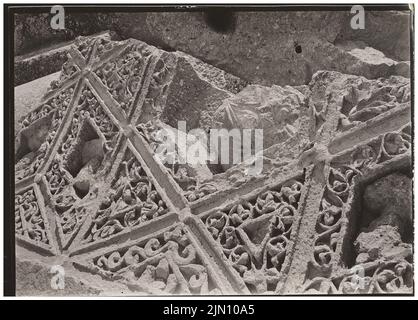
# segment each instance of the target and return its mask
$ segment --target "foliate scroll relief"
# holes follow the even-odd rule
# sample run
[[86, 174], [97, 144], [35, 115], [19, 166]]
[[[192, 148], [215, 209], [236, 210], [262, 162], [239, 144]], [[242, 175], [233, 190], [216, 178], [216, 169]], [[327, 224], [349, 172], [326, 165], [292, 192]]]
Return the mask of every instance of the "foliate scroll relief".
[[332, 279], [321, 277], [317, 277], [307, 283], [304, 289], [304, 293], [311, 294], [408, 294], [412, 293], [413, 285], [413, 264], [407, 261], [391, 261], [385, 262], [382, 261], [371, 264], [357, 265], [353, 268], [346, 271], [346, 275], [337, 277]]
[[110, 169], [106, 165], [109, 161], [116, 144], [119, 131], [117, 127], [105, 112], [92, 92], [88, 88], [84, 88], [71, 120], [71, 125], [62, 140], [48, 170], [45, 174], [50, 193], [53, 196], [61, 194], [65, 187], [78, 181], [85, 180], [89, 177], [96, 176], [102, 172]]
[[57, 216], [57, 224], [61, 245], [63, 249], [67, 249], [85, 221], [85, 220], [89, 213], [88, 207], [82, 206], [72, 206], [62, 213]]
[[[337, 256], [342, 256], [341, 247], [344, 235], [347, 231], [347, 227], [348, 221], [353, 219], [352, 212], [354, 209], [353, 199], [355, 185], [360, 181], [363, 174], [367, 172], [371, 172], [376, 166], [403, 155], [409, 151], [411, 147], [411, 143], [410, 126], [408, 125], [398, 131], [385, 134], [380, 136], [366, 144], [360, 146], [351, 152], [350, 160], [349, 164], [341, 165], [347, 155], [343, 155], [340, 159], [334, 159], [332, 165], [340, 165], [331, 167], [327, 185], [325, 187], [324, 194], [320, 206], [320, 210], [315, 228], [317, 234], [315, 242], [315, 248], [312, 260], [314, 266], [318, 271], [324, 275], [328, 273], [335, 263], [340, 264], [343, 262]], [[366, 262], [370, 262], [363, 259], [359, 259], [359, 263]]]
[[353, 179], [359, 172], [358, 170], [348, 167], [337, 169], [331, 168], [327, 184], [325, 187], [324, 194], [320, 204], [320, 210], [316, 224], [315, 229], [317, 235], [315, 241], [315, 247], [313, 257], [314, 266], [325, 272], [331, 267], [333, 254], [336, 252], [340, 233], [342, 229], [342, 225], [346, 220], [346, 205], [352, 198], [352, 191]]
[[53, 143], [54, 139], [61, 124], [63, 118], [70, 104], [74, 90], [72, 87], [63, 91], [43, 105], [28, 114], [22, 121], [22, 130], [19, 134], [19, 143], [17, 149], [17, 156], [18, 161], [15, 165], [15, 176], [16, 182], [35, 173], [44, 162], [46, 156]]
[[121, 281], [126, 284], [131, 290], [151, 294], [220, 294], [221, 292], [212, 279], [202, 260], [198, 250], [191, 244], [182, 226], [177, 226], [150, 239], [139, 241], [135, 244], [126, 245], [118, 249], [95, 257], [86, 263], [80, 264], [92, 272], [97, 273], [106, 279]]
[[52, 200], [56, 215], [57, 226], [62, 247], [67, 248], [81, 227], [88, 215], [89, 210], [85, 205], [97, 198], [101, 187], [110, 167], [111, 156], [117, 142], [118, 130], [90, 90], [86, 88], [82, 91], [79, 103], [75, 108], [71, 124], [61, 142], [48, 170], [45, 174], [46, 181]]
[[291, 234], [295, 220], [298, 216], [298, 208], [303, 184], [303, 178], [295, 180], [290, 180], [277, 187], [263, 193], [248, 201], [244, 200], [233, 206], [216, 212], [212, 214], [202, 216], [202, 220], [213, 237], [222, 247], [224, 254], [230, 263], [244, 281], [251, 292], [259, 294], [269, 292], [274, 292], [277, 286], [279, 277], [284, 270], [287, 253], [291, 246]]
[[[235, 85], [228, 74], [183, 53], [166, 52], [133, 39], [117, 42], [101, 36], [93, 38], [77, 38], [58, 79], [52, 83], [42, 105], [23, 118], [16, 156], [15, 223], [18, 253], [34, 259], [36, 264], [59, 260], [76, 280], [98, 288], [104, 293], [111, 288], [125, 294], [224, 294], [234, 290], [262, 294], [299, 293], [303, 285], [306, 293], [411, 293], [413, 284], [412, 229], [409, 223], [413, 212], [405, 205], [411, 202], [402, 188], [410, 185], [411, 126], [407, 126], [398, 131], [382, 134], [388, 119], [394, 119], [391, 128], [406, 121], [411, 101], [410, 80], [402, 77], [371, 79], [324, 70], [303, 80], [300, 86], [276, 86], [266, 87], [255, 83], [244, 88]], [[180, 160], [189, 150], [186, 129], [169, 127], [170, 118], [201, 123], [205, 131], [218, 128], [263, 129], [262, 172], [255, 177], [249, 174], [250, 158], [223, 164], [206, 162], [195, 164]], [[330, 155], [320, 166], [293, 175], [293, 179], [273, 183], [296, 168], [298, 155], [310, 144], [318, 145], [320, 157]], [[156, 134], [163, 127], [181, 134], [172, 155], [174, 162], [164, 162], [165, 170], [157, 159], [163, 143]], [[337, 140], [355, 139], [337, 148], [338, 158], [320, 149], [331, 134], [352, 129]], [[198, 105], [191, 114], [183, 107], [189, 103]], [[55, 256], [51, 259], [39, 256], [41, 250]], [[292, 47], [298, 55], [302, 52], [303, 44]], [[364, 135], [369, 119], [374, 127]], [[325, 184], [323, 193], [315, 186]], [[316, 175], [330, 171], [327, 177]], [[312, 174], [305, 182], [305, 172]], [[180, 150], [185, 141], [187, 151]]]
[[[61, 152], [63, 155], [63, 160], [68, 163], [70, 161], [69, 158], [75, 151], [84, 151], [87, 153], [86, 157], [89, 158], [89, 156], [95, 158], [95, 156], [103, 158], [101, 162], [103, 164], [109, 160], [116, 145], [118, 137], [119, 130], [117, 126], [109, 116], [90, 89], [86, 87], [82, 92], [80, 99], [75, 111], [72, 121], [72, 125], [70, 131], [61, 147]], [[90, 154], [88, 152], [88, 148], [96, 149], [100, 155], [96, 155], [96, 153]], [[78, 150], [81, 146], [85, 150]]]
[[169, 210], [166, 204], [157, 191], [152, 180], [146, 173], [141, 164], [133, 153], [128, 149], [118, 171], [117, 176], [112, 184], [111, 189], [101, 203], [99, 209], [95, 215], [91, 226], [83, 238], [82, 243], [89, 243], [108, 238], [133, 227], [147, 222], [161, 216], [167, 214]]
[[96, 41], [96, 39], [91, 37], [82, 37], [80, 36], [75, 39], [74, 45], [75, 47], [86, 60], [88, 59], [92, 51], [94, 42]]
[[100, 67], [95, 72], [102, 82], [106, 87], [113, 97], [120, 105], [125, 112], [125, 116], [128, 118], [133, 108], [133, 104], [144, 80], [145, 73], [149, 62], [151, 52], [143, 45], [132, 44], [124, 49], [124, 53], [106, 62]]
[[412, 179], [403, 173], [396, 172], [385, 176], [379, 177], [365, 187], [355, 213], [355, 217], [351, 215], [350, 220], [355, 222], [350, 228], [351, 237], [344, 249], [345, 257], [344, 265], [352, 268], [345, 268], [339, 271], [330, 279], [322, 277], [317, 277], [307, 282], [305, 288], [306, 292], [311, 293], [319, 292], [333, 294], [353, 294], [412, 293], [413, 288], [412, 217]]
[[15, 230], [16, 234], [23, 239], [35, 244], [37, 244], [46, 247], [50, 247], [51, 245], [49, 233], [49, 226], [42, 212], [34, 189], [31, 187], [24, 192], [15, 195]]

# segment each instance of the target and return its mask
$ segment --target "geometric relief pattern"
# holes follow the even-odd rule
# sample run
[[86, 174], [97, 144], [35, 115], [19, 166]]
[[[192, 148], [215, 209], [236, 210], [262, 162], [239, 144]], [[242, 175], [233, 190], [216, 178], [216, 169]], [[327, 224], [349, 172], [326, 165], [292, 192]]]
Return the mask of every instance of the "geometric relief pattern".
[[[315, 229], [316, 233], [315, 247], [312, 260], [314, 268], [322, 274], [326, 274], [344, 263], [344, 240], [349, 229], [346, 221], [355, 220], [353, 216], [357, 209], [355, 195], [357, 186], [361, 185], [364, 176], [374, 176], [377, 168], [389, 161], [395, 163], [401, 161], [405, 154], [410, 160], [411, 144], [411, 126], [407, 125], [397, 131], [383, 134], [365, 144], [359, 146], [335, 159], [331, 163], [330, 172], [320, 205], [320, 209]], [[307, 293], [355, 294], [407, 293], [411, 293], [413, 282], [412, 254], [403, 259], [383, 261], [379, 260], [356, 264], [353, 268], [340, 271], [345, 275], [328, 278], [319, 276], [307, 282], [305, 289]], [[362, 270], [361, 278], [357, 275], [356, 270]], [[362, 286], [354, 285], [360, 282]]]
[[[393, 159], [404, 154], [410, 150], [411, 146], [411, 129], [409, 124], [397, 132], [386, 133], [372, 140], [368, 143], [360, 146], [350, 153], [350, 162], [346, 164], [341, 164], [342, 160], [336, 159], [333, 161], [340, 167], [335, 167], [331, 166], [327, 184], [324, 190], [324, 194], [320, 206], [320, 211], [316, 226], [317, 237], [315, 242], [314, 263], [317, 267], [321, 269], [330, 267], [333, 253], [337, 250], [338, 242], [341, 238], [342, 224], [346, 221], [350, 211], [353, 198], [353, 189], [355, 177], [360, 177], [362, 174], [371, 170], [377, 165]], [[345, 155], [340, 158], [346, 159]], [[356, 185], [360, 182], [356, 180]]]
[[15, 222], [16, 238], [21, 241], [39, 247], [45, 251], [50, 252], [52, 247], [50, 231], [48, 221], [44, 213], [44, 209], [39, 199], [41, 197], [35, 187], [31, 187], [15, 195]]
[[24, 117], [21, 123], [23, 128], [20, 134], [20, 143], [17, 156], [18, 161], [15, 165], [15, 179], [18, 181], [37, 172], [38, 168], [42, 165], [50, 149], [61, 123], [65, 113], [71, 101], [75, 89], [71, 87], [58, 94], [56, 97], [52, 98], [44, 104], [34, 110]]
[[78, 265], [111, 280], [119, 279], [129, 287], [141, 294], [208, 294], [212, 295], [222, 293], [202, 262], [199, 251], [191, 244], [182, 226], [178, 225], [164, 232], [143, 241], [123, 246], [119, 249], [98, 255]]
[[[95, 71], [95, 73], [112, 96], [119, 104], [124, 112], [126, 117], [129, 117], [132, 111], [136, 96], [139, 91], [140, 83], [141, 80], [149, 63], [151, 53], [145, 45], [132, 44], [125, 48], [123, 52], [114, 59], [107, 62]], [[99, 46], [104, 48], [110, 44], [109, 40], [101, 39]]]
[[119, 130], [99, 104], [97, 99], [89, 89], [85, 88], [81, 92], [80, 99], [75, 109], [71, 124], [51, 163], [50, 168], [45, 175], [48, 188], [55, 207], [58, 231], [62, 247], [67, 248], [85, 220], [91, 208], [86, 207], [86, 203], [94, 201], [98, 196], [99, 188], [89, 181], [101, 181], [106, 175], [108, 169], [105, 164], [110, 161], [119, 136]]
[[307, 283], [303, 292], [310, 294], [399, 294], [411, 294], [413, 286], [413, 264], [405, 260], [403, 261], [389, 261], [371, 264], [373, 265], [364, 266], [364, 273], [360, 276], [354, 272], [347, 272], [347, 275], [333, 278], [333, 279], [317, 277]]
[[[111, 243], [118, 249], [114, 252], [98, 257], [92, 262], [102, 271], [92, 270], [88, 271], [107, 277], [112, 271], [116, 278], [122, 276], [132, 291], [148, 293], [210, 294], [220, 293], [219, 285], [208, 272], [204, 255], [192, 245], [184, 226], [179, 226], [179, 213], [156, 180], [148, 165], [142, 158], [138, 146], [132, 143], [124, 127], [141, 107], [140, 103], [151, 104], [161, 103], [161, 94], [166, 88], [170, 68], [165, 64], [158, 49], [153, 49], [138, 41], [114, 42], [100, 37], [96, 39], [77, 39], [69, 54], [69, 60], [64, 64], [60, 78], [52, 83], [47, 95], [48, 101], [24, 118], [22, 125], [20, 159], [16, 174], [19, 180], [36, 171], [44, 163], [46, 168], [38, 171], [33, 189], [19, 191], [16, 197], [16, 236], [45, 249], [53, 249], [63, 255], [74, 256], [74, 265], [78, 264], [78, 254], [86, 252], [94, 255], [97, 249]], [[40, 190], [49, 198], [46, 209], [35, 200], [42, 196]], [[174, 224], [178, 226], [153, 238], [150, 233], [169, 227]], [[46, 214], [54, 225], [54, 240], [50, 235]], [[41, 133], [35, 142], [27, 140], [32, 132]], [[138, 240], [128, 247], [125, 242], [127, 238]], [[120, 254], [120, 265], [116, 260]], [[175, 63], [168, 58], [168, 63]]]
[[[378, 135], [336, 155], [325, 167], [326, 176], [320, 203], [315, 205], [315, 225], [310, 235], [300, 234], [311, 189], [315, 182], [313, 168], [289, 171], [226, 187], [223, 196], [219, 191], [223, 186], [189, 176], [188, 167], [176, 164], [164, 167], [153, 153], [161, 143], [154, 134], [156, 130], [144, 115], [151, 109], [159, 112], [178, 61], [170, 54], [135, 40], [116, 42], [100, 37], [77, 39], [58, 81], [52, 83], [44, 103], [22, 121], [16, 168], [15, 227], [17, 239], [21, 242], [68, 260], [78, 271], [100, 276], [103, 281], [117, 281], [136, 294], [278, 294], [283, 291], [302, 237], [310, 237], [310, 247], [305, 256], [315, 270], [305, 274], [303, 291], [309, 293], [362, 293], [409, 292], [412, 281], [412, 261], [369, 261], [364, 265], [366, 285], [358, 292], [353, 292], [348, 285], [355, 276], [344, 259], [344, 245], [349, 233], [347, 222], [355, 210], [357, 187], [388, 163], [400, 163], [411, 154], [411, 129], [409, 125], [395, 131]], [[375, 98], [352, 94], [347, 115], [357, 122], [361, 107], [367, 105], [367, 112], [374, 114]], [[410, 96], [399, 88], [399, 92], [387, 92], [385, 110], [390, 110], [394, 100], [407, 104]]]
[[286, 270], [287, 254], [291, 248], [292, 232], [298, 218], [298, 208], [303, 186], [303, 177], [298, 177], [266, 191], [250, 199], [242, 199], [239, 203], [208, 215], [203, 215], [202, 220], [215, 241], [221, 245], [223, 253], [231, 265], [243, 280], [251, 292], [259, 294], [269, 292], [274, 293], [281, 275]]
[[82, 243], [89, 243], [108, 238], [125, 230], [147, 222], [167, 214], [169, 210], [166, 204], [156, 190], [154, 184], [145, 172], [143, 167], [138, 160], [128, 148], [125, 155], [110, 189], [105, 198], [101, 203], [98, 210], [94, 216], [92, 224], [88, 231], [83, 238]]
[[167, 173], [172, 176], [174, 180], [183, 191], [183, 195], [188, 202], [191, 203], [203, 198], [208, 195], [212, 194], [218, 190], [216, 184], [210, 181], [201, 183], [199, 183], [197, 178], [192, 176], [184, 165], [179, 164], [180, 156], [176, 147], [174, 153], [170, 150], [167, 150], [163, 140], [158, 134], [162, 128], [154, 122], [150, 121], [146, 123], [139, 123], [136, 127], [137, 131], [144, 139], [154, 153], [158, 149], [161, 154], [165, 154], [167, 158], [170, 158], [174, 160], [172, 164], [165, 163], [165, 169]]

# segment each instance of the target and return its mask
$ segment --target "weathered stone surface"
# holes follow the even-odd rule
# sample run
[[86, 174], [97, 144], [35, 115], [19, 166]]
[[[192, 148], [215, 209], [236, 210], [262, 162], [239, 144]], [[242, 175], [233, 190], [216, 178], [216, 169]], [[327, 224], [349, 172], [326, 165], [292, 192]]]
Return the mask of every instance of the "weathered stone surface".
[[[310, 100], [319, 124], [323, 121], [323, 117], [327, 115], [335, 116], [339, 117], [338, 131], [346, 131], [381, 114], [394, 109], [401, 109], [410, 105], [410, 83], [409, 79], [398, 76], [393, 76], [372, 80], [356, 76], [343, 74], [338, 72], [323, 71], [315, 74], [310, 84], [310, 89], [312, 93]], [[335, 105], [336, 112], [331, 115], [333, 107], [330, 102], [331, 97], [336, 100], [331, 102]]]
[[[101, 291], [97, 289], [84, 284], [79, 278], [75, 278], [71, 276], [64, 277], [63, 282], [66, 285], [61, 289], [54, 289], [51, 284], [51, 275], [57, 274], [57, 270], [51, 273], [51, 266], [47, 264], [43, 264], [29, 260], [22, 260], [17, 257], [16, 266], [16, 291], [18, 296], [97, 296]], [[58, 287], [58, 282], [54, 284]]]
[[410, 60], [410, 43], [411, 17], [411, 12], [393, 11], [371, 11], [365, 10], [365, 29], [351, 29], [348, 16], [345, 22], [341, 24], [342, 28], [337, 37], [336, 42], [350, 40], [364, 41], [370, 46], [381, 51], [387, 56], [399, 61], [406, 61]]
[[[202, 166], [198, 171], [182, 170], [176, 169], [173, 173], [176, 181], [184, 181], [180, 184], [186, 192], [186, 196], [190, 201], [195, 201], [213, 192], [239, 186], [254, 179], [254, 176], [248, 174], [248, 170], [252, 167], [252, 161], [258, 157], [262, 158], [262, 170], [257, 174], [258, 178], [279, 175], [285, 166], [291, 165], [287, 170], [297, 169], [294, 162], [309, 142], [310, 127], [312, 126], [311, 117], [311, 112], [308, 107], [308, 99], [310, 92], [308, 86], [296, 87], [281, 87], [277, 86], [267, 87], [256, 85], [249, 85], [237, 94], [225, 97], [219, 107], [211, 110], [203, 108], [204, 113], [199, 116], [206, 121], [207, 125], [201, 128], [218, 129], [223, 129], [227, 131], [219, 131], [219, 137], [229, 137], [230, 130], [235, 129], [242, 133], [244, 129], [261, 129], [263, 133], [261, 149], [263, 155], [256, 155], [253, 145], [250, 158], [239, 158], [238, 162], [234, 161], [232, 147], [228, 163], [221, 163], [221, 155], [212, 150], [214, 159], [207, 158], [207, 166]], [[154, 150], [164, 143], [156, 137], [156, 133], [164, 127], [160, 123], [150, 123], [146, 126], [140, 126]], [[194, 145], [191, 142], [193, 133], [182, 139], [189, 141], [187, 146]], [[187, 117], [180, 120], [187, 120], [187, 124], [192, 123], [189, 111]], [[208, 166], [215, 176], [204, 174]], [[210, 135], [207, 135], [208, 146], [217, 141], [210, 141]], [[221, 151], [221, 144], [217, 150]], [[203, 149], [207, 150], [205, 145]], [[185, 155], [176, 155], [182, 157]]]
[[97, 33], [101, 31], [106, 30], [106, 26], [109, 26], [109, 18], [105, 15], [94, 13], [73, 13], [66, 10], [65, 19], [65, 30], [53, 30], [50, 23], [53, 14], [49, 13], [50, 8], [47, 8], [47, 12], [35, 14], [21, 13], [15, 14], [15, 31], [14, 38], [15, 42], [14, 51], [15, 55], [22, 55], [35, 50], [65, 41], [72, 40], [78, 36], [85, 36]]
[[14, 69], [15, 73], [14, 85], [17, 86], [21, 85], [25, 83], [33, 81], [37, 79], [60, 71], [63, 65], [67, 59], [67, 52], [66, 47], [56, 50], [48, 51], [48, 55], [42, 54], [33, 57], [25, 58], [17, 57], [15, 60], [15, 65]]
[[340, 27], [342, 13], [328, 12], [239, 12], [231, 14], [231, 28], [224, 32], [216, 32], [205, 20], [205, 13], [174, 13], [148, 14], [147, 19], [151, 32], [159, 37], [169, 46], [193, 55], [205, 61], [220, 67], [253, 83], [287, 85], [297, 85], [307, 83], [312, 75], [312, 66], [309, 59], [315, 52], [315, 44], [324, 41], [333, 42]]
[[[344, 22], [327, 12], [280, 12], [278, 22], [272, 13], [240, 12], [219, 26], [209, 15], [195, 13], [113, 14], [106, 17], [118, 32], [157, 44], [159, 48], [137, 40], [115, 41], [101, 37], [77, 38], [66, 51], [69, 58], [60, 75], [46, 87], [47, 77], [31, 84], [32, 94], [24, 85], [16, 88], [16, 97], [24, 102], [15, 105], [15, 112], [31, 111], [20, 118], [16, 136], [15, 193], [15, 222], [18, 283], [18, 295], [38, 295], [255, 294], [360, 294], [411, 293], [413, 289], [411, 182], [412, 173], [411, 98], [408, 61], [400, 62], [391, 49], [370, 45], [369, 39], [341, 38]], [[189, 162], [196, 150], [208, 151], [212, 144], [198, 138], [210, 129], [230, 130], [262, 129], [264, 142], [260, 152], [255, 153], [255, 145], [238, 144], [238, 152], [249, 146], [253, 154], [231, 163]], [[54, 289], [53, 282], [53, 266], [64, 267], [66, 289]], [[187, 26], [177, 18], [186, 16], [191, 35], [201, 33], [200, 44], [172, 25]], [[161, 130], [169, 131], [177, 140], [168, 142], [160, 137]], [[179, 51], [179, 44], [207, 62]], [[245, 80], [227, 73], [244, 61], [237, 69]], [[226, 146], [230, 155], [237, 153], [232, 144]], [[294, 68], [294, 75], [284, 75], [287, 67]], [[253, 173], [255, 163], [262, 164], [261, 171]], [[162, 160], [161, 155], [174, 159], [172, 163]], [[287, 64], [275, 69], [278, 60]], [[241, 54], [251, 50], [254, 56]], [[307, 30], [313, 25], [322, 29]]]
[[235, 91], [241, 87], [245, 82], [218, 69], [212, 67], [196, 60], [181, 53], [174, 53], [170, 54], [176, 59], [176, 64], [173, 71], [174, 75], [169, 84], [166, 92], [166, 104], [162, 108], [161, 119], [168, 124], [175, 127], [178, 121], [187, 121], [188, 129], [198, 128], [207, 128], [210, 126], [211, 116], [222, 103], [224, 99], [231, 96], [233, 94], [228, 90]]
[[301, 92], [292, 87], [282, 87], [274, 86], [270, 88], [259, 86], [248, 86], [243, 90], [232, 98], [226, 99], [217, 111], [215, 115], [214, 123], [218, 124], [213, 127], [224, 128], [230, 130], [234, 128], [243, 129], [263, 129], [264, 139], [263, 138], [264, 146], [266, 149], [274, 144], [282, 142], [294, 136], [297, 132], [300, 109], [304, 107], [307, 99]]
[[20, 120], [23, 117], [29, 112], [37, 107], [41, 102], [42, 98], [47, 92], [50, 86], [51, 82], [58, 79], [60, 75], [60, 72], [56, 72], [21, 85], [15, 87], [14, 92], [15, 97], [14, 106], [15, 124], [14, 122], [15, 134], [21, 129]]
[[397, 174], [393, 174], [383, 178], [368, 186], [365, 191], [364, 197], [365, 209], [363, 220], [373, 219], [367, 227], [362, 230], [354, 243], [358, 255], [355, 262], [362, 263], [379, 259], [404, 258], [412, 254], [412, 245], [402, 242], [402, 235], [405, 240], [407, 237], [406, 229], [409, 229], [412, 221], [412, 188], [411, 179], [404, 175]]
[[[68, 59], [68, 53], [74, 41], [60, 43], [49, 47], [45, 47], [39, 50], [33, 51], [29, 54], [15, 57], [14, 72], [14, 85], [17, 86], [53, 73], [60, 71]], [[93, 35], [93, 37], [101, 37], [109, 39], [111, 38], [110, 33], [105, 32], [99, 35]]]
[[[116, 14], [113, 19], [115, 27], [121, 36], [143, 39], [159, 46], [183, 51], [214, 65], [253, 83], [264, 84], [293, 85], [307, 84], [317, 70], [333, 70], [373, 78], [388, 76], [399, 61], [409, 60], [409, 13], [371, 12], [366, 11], [367, 28], [363, 31], [351, 30], [350, 25], [351, 14], [344, 11], [320, 12], [296, 12], [292, 11], [272, 12], [236, 12], [232, 11], [224, 13], [217, 11], [205, 13], [198, 12], [194, 13], [186, 12]], [[393, 30], [387, 22], [393, 20], [394, 24]], [[396, 61], [386, 58], [385, 52]], [[222, 19], [216, 20], [218, 14]]]

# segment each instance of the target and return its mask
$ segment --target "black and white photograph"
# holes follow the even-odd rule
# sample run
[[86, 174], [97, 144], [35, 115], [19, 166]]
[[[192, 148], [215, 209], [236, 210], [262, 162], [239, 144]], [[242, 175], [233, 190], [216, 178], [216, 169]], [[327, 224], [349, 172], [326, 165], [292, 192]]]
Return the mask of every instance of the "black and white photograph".
[[[250, 296], [272, 297], [414, 297], [413, 129], [414, 73], [414, 4], [213, 4], [12, 4], [3, 5], [4, 23], [3, 194], [4, 294], [20, 297], [237, 297]], [[245, 303], [238, 308], [214, 309], [215, 313], [251, 315], [254, 308]], [[200, 313], [191, 307], [189, 316]], [[174, 307], [166, 312], [177, 314]]]

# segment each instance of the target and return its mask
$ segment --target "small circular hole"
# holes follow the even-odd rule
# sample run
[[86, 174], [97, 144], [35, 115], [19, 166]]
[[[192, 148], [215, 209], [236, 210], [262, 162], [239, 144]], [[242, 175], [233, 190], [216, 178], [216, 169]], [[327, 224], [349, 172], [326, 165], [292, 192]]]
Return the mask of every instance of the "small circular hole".
[[301, 45], [296, 45], [295, 48], [295, 52], [298, 54], [302, 53], [302, 49]]

